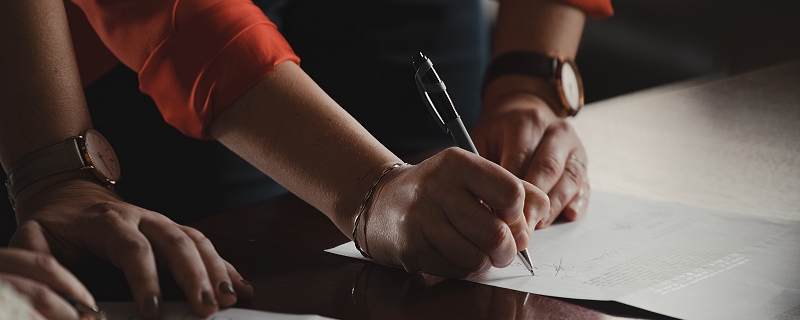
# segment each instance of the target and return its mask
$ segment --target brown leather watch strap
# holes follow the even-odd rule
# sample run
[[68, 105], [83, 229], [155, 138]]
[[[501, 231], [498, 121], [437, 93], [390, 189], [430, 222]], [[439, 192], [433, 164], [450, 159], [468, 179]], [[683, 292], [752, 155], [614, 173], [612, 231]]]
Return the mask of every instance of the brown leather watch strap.
[[41, 179], [61, 173], [71, 171], [75, 171], [86, 166], [85, 161], [78, 143], [78, 138], [72, 138], [36, 151], [17, 161], [10, 169], [5, 183], [8, 191], [9, 199], [13, 202], [20, 191]]
[[531, 76], [549, 80], [556, 77], [556, 73], [558, 65], [558, 59], [530, 51], [512, 51], [500, 55], [494, 59], [488, 67], [484, 76], [483, 89], [484, 93], [489, 84], [496, 79], [502, 76], [511, 74]]

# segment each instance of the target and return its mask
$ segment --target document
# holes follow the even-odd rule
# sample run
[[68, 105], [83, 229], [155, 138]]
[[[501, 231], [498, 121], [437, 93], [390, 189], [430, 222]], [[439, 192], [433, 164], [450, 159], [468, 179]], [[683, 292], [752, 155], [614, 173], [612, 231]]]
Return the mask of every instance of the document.
[[[272, 320], [316, 320], [331, 319], [316, 315], [299, 315], [268, 312], [244, 309], [232, 308], [222, 310], [206, 318], [199, 317], [193, 314], [187, 302], [164, 302], [162, 306], [162, 315], [161, 320], [263, 320], [267, 319]], [[142, 320], [138, 313], [134, 302], [98, 302], [98, 307], [105, 312], [109, 320]]]
[[[669, 316], [686, 319], [800, 319], [800, 221], [782, 220], [657, 201], [593, 190], [591, 201], [585, 218], [579, 221], [559, 224], [534, 232], [528, 249], [537, 275], [532, 277], [518, 260], [505, 268], [492, 270], [467, 280], [489, 285], [549, 296], [577, 299], [616, 301]], [[328, 250], [333, 253], [361, 259], [352, 242]]]

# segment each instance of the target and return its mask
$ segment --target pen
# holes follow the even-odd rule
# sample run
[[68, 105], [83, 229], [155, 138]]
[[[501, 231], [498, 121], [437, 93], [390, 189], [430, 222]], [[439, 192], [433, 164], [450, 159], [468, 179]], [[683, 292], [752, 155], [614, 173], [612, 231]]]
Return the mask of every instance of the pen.
[[[446, 86], [441, 80], [436, 72], [430, 59], [420, 52], [413, 56], [413, 64], [416, 70], [415, 81], [423, 101], [441, 129], [447, 133], [449, 132], [459, 147], [477, 155], [479, 154], [471, 139], [446, 90]], [[529, 272], [533, 275], [535, 274], [527, 248], [518, 252], [518, 256]]]
[[100, 310], [96, 307], [92, 308], [82, 303], [75, 298], [65, 294], [58, 294], [77, 310], [80, 315], [87, 315], [94, 318], [96, 320], [108, 320], [104, 311]]

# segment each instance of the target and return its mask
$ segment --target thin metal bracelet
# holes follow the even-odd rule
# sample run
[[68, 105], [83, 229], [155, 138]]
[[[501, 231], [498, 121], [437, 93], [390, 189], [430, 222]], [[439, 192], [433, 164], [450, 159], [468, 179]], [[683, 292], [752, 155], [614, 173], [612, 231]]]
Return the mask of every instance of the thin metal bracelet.
[[[407, 163], [396, 163], [391, 166], [383, 170], [381, 174], [373, 181], [372, 185], [366, 194], [363, 201], [359, 207], [358, 212], [354, 220], [354, 227], [352, 235], [355, 246], [358, 251], [366, 258], [371, 259], [375, 259], [361, 248], [358, 242], [356, 234], [357, 232], [359, 222], [361, 217], [365, 211], [367, 204], [375, 189], [384, 176], [394, 169], [401, 166], [410, 165]], [[366, 228], [364, 232], [366, 238]]]

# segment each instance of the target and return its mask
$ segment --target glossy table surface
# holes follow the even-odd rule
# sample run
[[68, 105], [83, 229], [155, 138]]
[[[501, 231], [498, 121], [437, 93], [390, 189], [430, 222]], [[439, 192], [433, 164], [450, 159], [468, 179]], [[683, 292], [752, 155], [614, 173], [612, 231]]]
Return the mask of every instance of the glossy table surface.
[[[699, 80], [650, 90], [589, 105], [572, 121], [589, 154], [589, 171], [593, 188], [649, 198], [761, 215], [800, 220], [800, 60], [756, 72], [723, 79]], [[348, 241], [325, 216], [293, 195], [285, 195], [192, 223], [210, 238], [223, 258], [231, 262], [256, 289], [254, 298], [237, 303], [237, 307], [288, 313], [315, 314], [342, 319], [608, 319], [620, 317], [663, 319], [667, 317], [614, 302], [579, 301], [546, 297], [464, 281], [437, 278], [325, 253], [326, 249]], [[117, 270], [100, 266], [80, 267], [74, 270], [99, 300], [130, 300], [124, 280]], [[181, 299], [179, 289], [167, 279], [163, 285], [165, 299]]]

